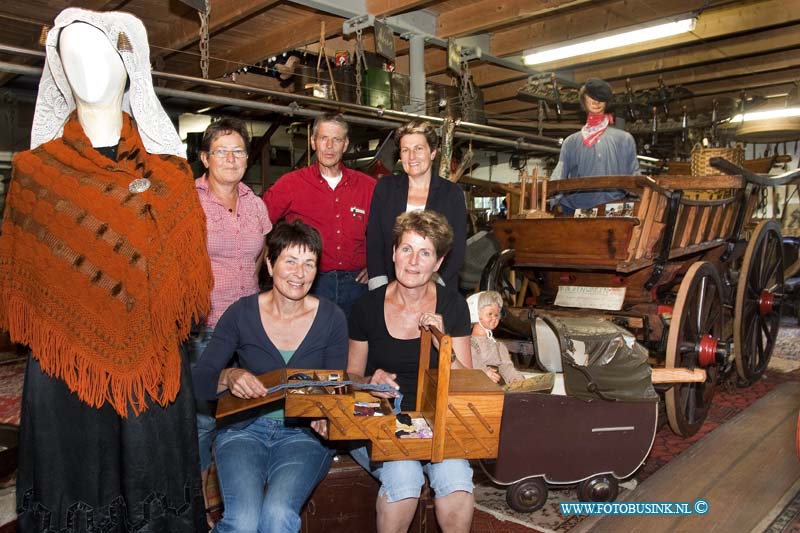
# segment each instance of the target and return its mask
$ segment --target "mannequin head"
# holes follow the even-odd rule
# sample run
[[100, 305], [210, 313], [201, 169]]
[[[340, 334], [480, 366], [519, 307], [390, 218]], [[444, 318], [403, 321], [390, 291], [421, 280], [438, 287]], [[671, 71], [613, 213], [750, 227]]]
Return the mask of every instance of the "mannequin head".
[[127, 79], [127, 73], [121, 57], [101, 30], [89, 24], [81, 22], [74, 22], [63, 29], [59, 36], [59, 53], [64, 71], [71, 87], [78, 108], [89, 106], [104, 109], [112, 109], [121, 110], [122, 98]]

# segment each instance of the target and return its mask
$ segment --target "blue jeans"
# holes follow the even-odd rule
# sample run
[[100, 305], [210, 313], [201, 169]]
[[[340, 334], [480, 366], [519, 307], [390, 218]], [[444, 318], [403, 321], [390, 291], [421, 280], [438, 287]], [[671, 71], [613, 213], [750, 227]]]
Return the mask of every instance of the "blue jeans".
[[380, 497], [385, 496], [389, 504], [408, 498], [419, 498], [424, 484], [424, 475], [428, 476], [430, 486], [433, 490], [436, 498], [446, 496], [457, 491], [473, 492], [472, 471], [468, 461], [463, 459], [447, 459], [439, 463], [411, 460], [389, 461], [378, 463], [370, 463], [366, 445], [349, 451], [355, 461], [382, 483], [378, 495]]
[[285, 426], [283, 421], [261, 416], [243, 429], [225, 428], [219, 430], [216, 440], [216, 462], [220, 487], [225, 508], [222, 520], [215, 527], [216, 533], [237, 532], [256, 532], [260, 533], [285, 532], [298, 532], [301, 526], [300, 511], [312, 491], [328, 472], [331, 461], [331, 453], [313, 434], [309, 428]]
[[356, 279], [360, 271], [330, 271], [319, 273], [312, 289], [314, 295], [323, 297], [337, 304], [344, 312], [348, 318], [353, 305], [362, 295], [366, 293], [368, 288], [366, 283], [359, 283]]
[[[211, 452], [216, 433], [216, 420], [213, 414], [214, 410], [212, 402], [196, 399], [195, 403], [197, 412], [196, 418], [200, 456], [201, 471], [205, 471], [211, 466]], [[194, 326], [185, 344], [188, 354], [191, 368], [193, 368], [213, 336], [213, 328], [205, 326]]]

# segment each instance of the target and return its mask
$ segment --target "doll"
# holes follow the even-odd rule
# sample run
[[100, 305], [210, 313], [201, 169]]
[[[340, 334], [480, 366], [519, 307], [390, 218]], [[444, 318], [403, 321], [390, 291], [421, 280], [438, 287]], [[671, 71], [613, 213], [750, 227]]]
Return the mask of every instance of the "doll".
[[501, 380], [508, 384], [523, 380], [524, 376], [515, 368], [505, 345], [496, 341], [491, 331], [499, 325], [500, 313], [503, 302], [499, 293], [495, 291], [484, 291], [470, 296], [467, 300], [470, 311], [470, 319], [472, 324], [471, 343], [471, 350], [473, 361], [473, 368], [483, 370], [494, 382], [502, 385]]

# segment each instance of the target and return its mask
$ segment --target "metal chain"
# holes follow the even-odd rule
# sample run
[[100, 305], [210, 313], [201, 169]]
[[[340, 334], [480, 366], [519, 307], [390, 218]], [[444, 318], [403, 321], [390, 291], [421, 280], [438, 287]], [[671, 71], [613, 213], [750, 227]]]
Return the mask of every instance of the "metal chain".
[[356, 104], [362, 104], [362, 69], [366, 67], [366, 63], [361, 29], [357, 29], [356, 32], [355, 58], [356, 80]]
[[199, 36], [200, 66], [203, 78], [208, 80], [209, 62], [210, 58], [209, 41], [209, 28], [208, 24], [210, 16], [210, 8], [209, 1], [206, 0], [205, 5], [205, 12], [199, 12], [200, 24]]

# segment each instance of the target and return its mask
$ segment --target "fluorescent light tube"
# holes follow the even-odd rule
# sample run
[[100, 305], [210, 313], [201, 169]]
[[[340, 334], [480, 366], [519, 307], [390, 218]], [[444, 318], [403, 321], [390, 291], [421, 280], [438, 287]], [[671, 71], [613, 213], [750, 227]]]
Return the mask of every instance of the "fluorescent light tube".
[[696, 17], [680, 20], [632, 30], [620, 33], [551, 48], [526, 50], [523, 57], [525, 65], [533, 65], [551, 62], [563, 59], [635, 44], [668, 37], [688, 32], [693, 31], [696, 23]]
[[732, 123], [748, 121], [783, 118], [800, 117], [800, 107], [791, 107], [789, 108], [782, 108], [760, 111], [746, 112], [744, 117], [740, 114], [735, 115], [730, 121]]

